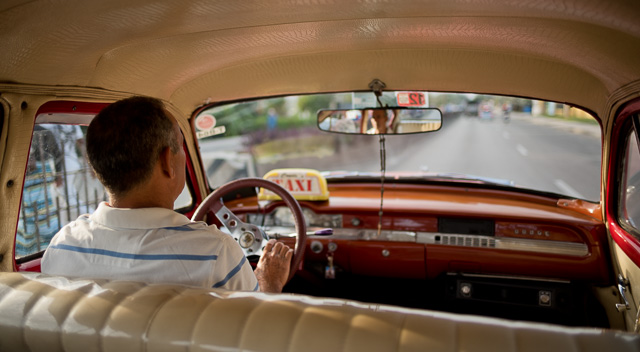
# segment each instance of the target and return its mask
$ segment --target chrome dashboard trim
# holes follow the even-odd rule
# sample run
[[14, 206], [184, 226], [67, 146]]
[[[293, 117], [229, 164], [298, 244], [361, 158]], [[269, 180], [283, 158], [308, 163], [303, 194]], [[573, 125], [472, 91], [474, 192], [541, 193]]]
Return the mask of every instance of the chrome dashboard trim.
[[528, 281], [545, 282], [554, 283], [569, 284], [572, 282], [570, 280], [556, 279], [552, 278], [540, 277], [525, 276], [505, 275], [487, 274], [483, 274], [452, 272], [447, 272], [446, 275], [450, 277], [471, 278], [471, 279], [476, 278], [490, 279], [511, 280]]
[[456, 246], [482, 248], [489, 248], [542, 253], [565, 255], [581, 257], [585, 256], [589, 254], [589, 249], [587, 245], [583, 243], [568, 242], [548, 240], [529, 239], [475, 235], [454, 234], [432, 233], [418, 233], [418, 243]]
[[[327, 239], [357, 240], [368, 241], [380, 241], [418, 243], [429, 245], [439, 245], [474, 248], [486, 248], [504, 250], [530, 252], [581, 257], [587, 256], [589, 252], [588, 246], [583, 243], [568, 242], [537, 239], [530, 239], [476, 235], [456, 234], [429, 232], [383, 230], [378, 237], [377, 230], [367, 229], [334, 228], [334, 236], [321, 236]], [[266, 229], [269, 237], [279, 238], [295, 236], [294, 229], [287, 227], [271, 227]]]

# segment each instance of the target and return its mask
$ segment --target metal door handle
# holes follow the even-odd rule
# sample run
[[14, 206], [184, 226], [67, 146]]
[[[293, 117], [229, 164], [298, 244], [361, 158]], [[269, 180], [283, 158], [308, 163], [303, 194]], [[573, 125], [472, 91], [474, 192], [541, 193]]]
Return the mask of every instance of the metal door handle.
[[628, 284], [628, 280], [626, 280], [620, 273], [618, 276], [618, 289], [621, 295], [622, 299], [624, 303], [618, 303], [616, 304], [616, 308], [619, 312], [623, 312], [631, 309], [628, 301], [626, 297], [626, 285]]

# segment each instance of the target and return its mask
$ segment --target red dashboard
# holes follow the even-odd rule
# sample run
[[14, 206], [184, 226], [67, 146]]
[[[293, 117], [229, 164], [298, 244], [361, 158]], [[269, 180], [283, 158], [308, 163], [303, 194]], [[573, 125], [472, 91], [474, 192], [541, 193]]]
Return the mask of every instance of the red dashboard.
[[[321, 202], [300, 201], [309, 222], [309, 214], [320, 217], [319, 223], [310, 223], [309, 228], [333, 227], [333, 236], [309, 236], [304, 260], [306, 267], [327, 264], [329, 256], [339, 271], [368, 276], [416, 279], [432, 279], [446, 273], [457, 273], [523, 277], [556, 280], [573, 280], [604, 284], [610, 281], [610, 274], [606, 234], [599, 207], [591, 203], [507, 191], [448, 186], [392, 184], [385, 185], [381, 232], [377, 232], [380, 206], [380, 184], [329, 185], [330, 200]], [[278, 202], [272, 202], [262, 209], [258, 208], [255, 198], [244, 198], [226, 204], [230, 209], [239, 215], [271, 213], [283, 205]], [[275, 224], [281, 233], [294, 232], [285, 224]], [[281, 240], [293, 246], [293, 239], [280, 235]], [[334, 216], [328, 221], [326, 215]]]

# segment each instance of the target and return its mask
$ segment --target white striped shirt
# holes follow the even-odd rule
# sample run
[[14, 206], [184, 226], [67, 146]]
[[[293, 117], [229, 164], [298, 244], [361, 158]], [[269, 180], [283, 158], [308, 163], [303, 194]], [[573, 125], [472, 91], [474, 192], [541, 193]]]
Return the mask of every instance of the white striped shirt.
[[47, 274], [100, 279], [111, 279], [141, 281], [151, 283], [172, 283], [233, 290], [256, 291], [258, 287], [257, 280], [242, 250], [232, 237], [203, 222], [192, 222], [185, 216], [168, 209], [158, 208], [125, 209], [113, 208], [103, 201], [92, 215], [83, 215], [62, 228], [53, 238], [42, 260], [42, 272]]

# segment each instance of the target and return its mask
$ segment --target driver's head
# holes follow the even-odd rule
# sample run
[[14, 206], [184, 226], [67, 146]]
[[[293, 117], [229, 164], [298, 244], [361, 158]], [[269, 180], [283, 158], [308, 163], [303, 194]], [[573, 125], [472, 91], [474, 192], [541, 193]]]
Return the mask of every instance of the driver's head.
[[169, 148], [170, 152], [177, 155], [181, 148], [181, 133], [174, 118], [167, 113], [162, 102], [158, 99], [137, 96], [121, 100], [106, 107], [94, 118], [87, 130], [86, 145], [88, 159], [98, 178], [112, 195], [123, 195], [149, 178], [164, 149]]
[[387, 113], [386, 109], [376, 109], [372, 111], [372, 124], [378, 133], [386, 133], [387, 131], [387, 119], [388, 121]]

